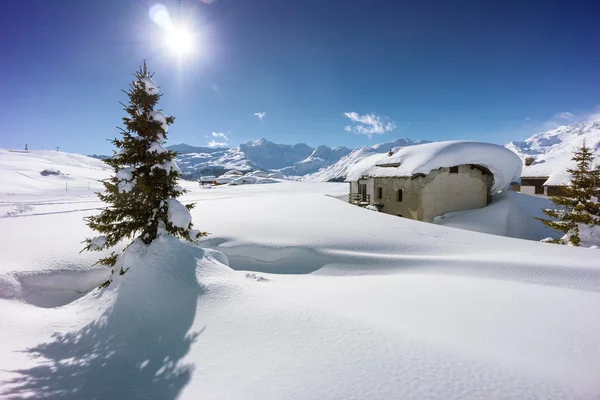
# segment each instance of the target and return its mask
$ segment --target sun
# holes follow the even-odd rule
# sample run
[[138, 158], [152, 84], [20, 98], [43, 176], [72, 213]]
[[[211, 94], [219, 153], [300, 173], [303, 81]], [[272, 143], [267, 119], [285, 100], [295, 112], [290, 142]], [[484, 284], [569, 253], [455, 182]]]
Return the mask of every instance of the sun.
[[178, 27], [172, 26], [165, 30], [166, 38], [166, 44], [169, 49], [179, 56], [183, 56], [191, 54], [193, 51], [195, 42], [193, 33], [185, 27]]

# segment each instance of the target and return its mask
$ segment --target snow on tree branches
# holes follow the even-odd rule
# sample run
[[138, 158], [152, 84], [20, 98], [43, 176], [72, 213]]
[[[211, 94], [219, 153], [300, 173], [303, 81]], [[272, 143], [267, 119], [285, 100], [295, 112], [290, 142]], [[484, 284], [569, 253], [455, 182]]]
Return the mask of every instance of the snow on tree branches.
[[584, 245], [593, 246], [600, 242], [600, 165], [593, 169], [594, 153], [584, 143], [582, 147], [574, 153], [572, 160], [576, 162], [577, 168], [566, 170], [572, 175], [571, 184], [565, 188], [565, 197], [552, 197], [553, 204], [557, 205], [556, 209], [546, 209], [542, 211], [552, 219], [539, 219], [546, 225], [552, 228], [565, 233], [563, 237], [553, 242], [577, 246]]
[[[112, 167], [114, 173], [112, 177], [104, 181], [105, 192], [96, 195], [109, 206], [98, 215], [86, 218], [87, 225], [101, 234], [97, 237], [85, 240], [86, 246], [83, 250], [98, 251], [108, 249], [125, 239], [137, 239], [148, 245], [160, 235], [169, 234], [193, 242], [207, 234], [193, 229], [190, 211], [195, 204], [183, 205], [176, 199], [187, 191], [176, 184], [182, 173], [175, 161], [176, 153], [163, 148], [169, 125], [173, 124], [175, 117], [166, 115], [160, 110], [155, 109], [161, 96], [158, 92], [158, 87], [148, 72], [145, 64], [134, 75], [136, 79], [125, 92], [129, 98], [129, 104], [123, 106], [128, 115], [123, 118], [125, 129], [121, 128], [121, 138], [116, 138], [111, 141], [119, 151], [115, 151], [112, 157], [103, 161]], [[113, 251], [111, 255], [100, 260], [100, 264], [113, 268], [116, 264], [118, 255]]]

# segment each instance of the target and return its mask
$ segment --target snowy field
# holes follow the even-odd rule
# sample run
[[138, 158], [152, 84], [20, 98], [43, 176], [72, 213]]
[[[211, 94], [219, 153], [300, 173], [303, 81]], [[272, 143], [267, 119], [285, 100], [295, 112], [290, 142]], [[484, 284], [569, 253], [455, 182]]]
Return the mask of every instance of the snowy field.
[[[102, 254], [80, 252], [84, 238], [94, 236], [82, 220], [103, 206], [92, 193], [107, 172], [99, 161], [57, 152], [19, 154], [0, 151], [0, 398], [81, 399], [397, 399], [600, 399], [600, 264], [597, 250], [553, 245], [402, 219], [356, 207], [341, 201], [348, 191], [348, 184], [280, 181], [269, 185], [219, 186], [208, 191], [191, 182], [182, 182], [190, 191], [182, 201], [198, 203], [192, 212], [195, 226], [210, 233], [198, 249], [165, 237], [147, 248], [133, 246], [124, 263], [136, 266], [103, 292], [93, 288], [107, 278], [107, 271], [92, 265]], [[460, 223], [480, 225], [483, 218], [463, 217]], [[43, 169], [59, 169], [62, 175], [40, 175]], [[487, 232], [511, 235], [497, 227]]]

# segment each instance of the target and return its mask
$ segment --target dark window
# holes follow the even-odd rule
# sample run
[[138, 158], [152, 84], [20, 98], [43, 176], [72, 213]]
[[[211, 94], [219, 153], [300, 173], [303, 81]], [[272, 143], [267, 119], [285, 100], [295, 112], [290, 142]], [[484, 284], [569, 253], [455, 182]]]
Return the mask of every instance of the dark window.
[[382, 188], [380, 187], [378, 187], [378, 193], [377, 191], [378, 195], [378, 199], [382, 199], [383, 195], [382, 197]]
[[458, 174], [459, 170], [458, 172], [458, 166], [454, 166], [449, 168], [449, 172], [454, 174]]
[[544, 194], [544, 187], [540, 185], [536, 186], [535, 187], [535, 194]]
[[397, 192], [397, 200], [398, 202], [402, 202], [403, 200], [403, 189], [398, 189]]

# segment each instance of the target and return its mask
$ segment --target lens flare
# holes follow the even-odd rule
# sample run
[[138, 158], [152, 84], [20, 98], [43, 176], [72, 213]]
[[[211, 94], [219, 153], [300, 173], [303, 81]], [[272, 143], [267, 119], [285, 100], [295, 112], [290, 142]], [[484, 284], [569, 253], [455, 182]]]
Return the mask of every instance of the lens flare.
[[161, 4], [156, 4], [150, 7], [149, 14], [150, 19], [163, 29], [165, 35], [164, 38], [164, 42], [167, 48], [180, 57], [190, 54], [194, 51], [195, 45], [195, 37], [193, 32], [185, 26], [181, 25], [176, 26], [173, 22], [165, 5]]
[[172, 23], [167, 8], [162, 4], [156, 4], [151, 6], [149, 11], [149, 15], [150, 19], [162, 28], [167, 29], [172, 26]]

